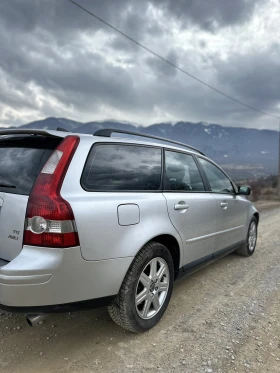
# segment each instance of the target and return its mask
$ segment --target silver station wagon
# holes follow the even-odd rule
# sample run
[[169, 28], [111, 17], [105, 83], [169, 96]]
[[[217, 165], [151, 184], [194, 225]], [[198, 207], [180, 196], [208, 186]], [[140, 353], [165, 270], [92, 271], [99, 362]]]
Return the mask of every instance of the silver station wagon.
[[198, 150], [190, 146], [156, 137], [118, 130], [99, 130], [93, 135], [72, 134], [62, 129], [56, 131], [16, 129], [0, 131], [0, 308], [11, 312], [28, 314], [27, 319], [31, 326], [51, 313], [79, 310], [107, 306], [112, 319], [120, 326], [132, 332], [140, 332], [150, 329], [162, 318], [172, 294], [173, 282], [232, 251], [247, 257], [253, 254], [256, 246], [259, 214], [245, 196], [250, 194], [250, 187], [236, 186], [220, 167]]

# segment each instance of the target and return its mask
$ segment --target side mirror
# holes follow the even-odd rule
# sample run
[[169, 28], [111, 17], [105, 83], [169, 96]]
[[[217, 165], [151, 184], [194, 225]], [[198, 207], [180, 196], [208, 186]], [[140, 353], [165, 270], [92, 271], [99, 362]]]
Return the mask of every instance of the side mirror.
[[238, 186], [238, 194], [241, 195], [245, 195], [247, 196], [251, 194], [251, 188], [248, 186]]

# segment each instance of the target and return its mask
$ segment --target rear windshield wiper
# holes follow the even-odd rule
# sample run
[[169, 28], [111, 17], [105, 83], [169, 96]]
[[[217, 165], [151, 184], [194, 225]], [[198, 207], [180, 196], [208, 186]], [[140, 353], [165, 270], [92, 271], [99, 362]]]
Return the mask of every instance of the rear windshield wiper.
[[0, 182], [0, 187], [12, 188], [16, 188], [16, 185], [3, 182]]

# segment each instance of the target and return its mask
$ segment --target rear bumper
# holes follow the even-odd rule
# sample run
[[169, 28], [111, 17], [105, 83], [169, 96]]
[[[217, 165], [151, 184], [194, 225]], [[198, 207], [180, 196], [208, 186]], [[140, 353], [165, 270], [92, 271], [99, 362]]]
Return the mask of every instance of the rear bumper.
[[91, 309], [98, 308], [110, 305], [116, 296], [109, 296], [105, 297], [76, 302], [71, 303], [59, 304], [55, 305], [35, 306], [22, 307], [8, 306], [0, 304], [0, 309], [9, 312], [13, 313], [36, 314], [48, 314], [57, 313], [72, 312]]
[[98, 261], [85, 261], [81, 255], [80, 247], [76, 247], [67, 249], [52, 249], [37, 247], [25, 246], [20, 254], [13, 260], [0, 268], [0, 308], [15, 312], [32, 312], [46, 313], [55, 312], [72, 311], [77, 309], [96, 308], [110, 303], [119, 290], [124, 277], [132, 261], [132, 257], [114, 259]]

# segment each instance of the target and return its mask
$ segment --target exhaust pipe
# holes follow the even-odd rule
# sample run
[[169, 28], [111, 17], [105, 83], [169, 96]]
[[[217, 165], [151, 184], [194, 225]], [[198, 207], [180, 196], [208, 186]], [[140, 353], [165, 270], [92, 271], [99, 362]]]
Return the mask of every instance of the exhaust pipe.
[[28, 325], [32, 327], [36, 325], [48, 317], [48, 314], [31, 314], [26, 316], [26, 320], [28, 324]]

